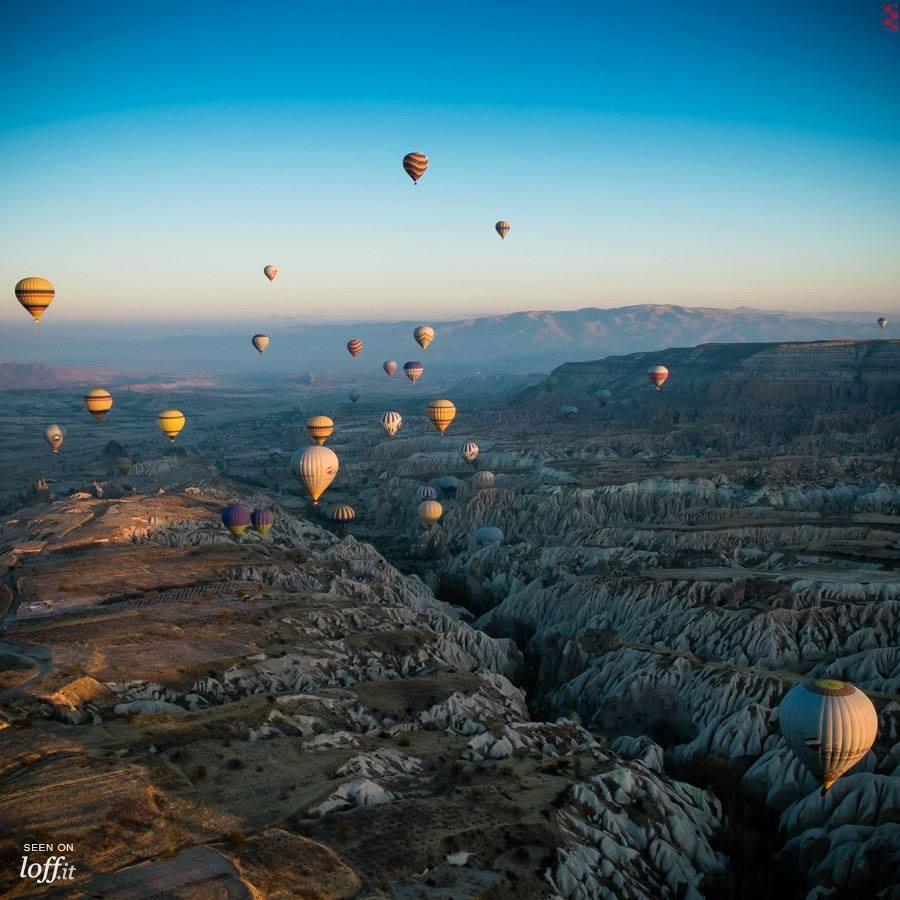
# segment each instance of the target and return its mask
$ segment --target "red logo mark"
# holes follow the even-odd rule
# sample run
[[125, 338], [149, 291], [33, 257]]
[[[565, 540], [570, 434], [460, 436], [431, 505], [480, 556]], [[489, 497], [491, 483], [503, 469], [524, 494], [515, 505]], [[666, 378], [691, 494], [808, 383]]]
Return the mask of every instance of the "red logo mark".
[[883, 18], [882, 22], [884, 29], [896, 33], [900, 32], [900, 3], [896, 2], [885, 2], [882, 4]]

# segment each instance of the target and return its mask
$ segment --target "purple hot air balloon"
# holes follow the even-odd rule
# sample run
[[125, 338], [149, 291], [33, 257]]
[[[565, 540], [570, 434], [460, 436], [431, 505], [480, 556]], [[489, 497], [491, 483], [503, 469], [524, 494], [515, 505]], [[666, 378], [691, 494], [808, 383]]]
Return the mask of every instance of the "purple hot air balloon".
[[409, 380], [414, 383], [419, 379], [424, 371], [424, 367], [420, 361], [409, 361], [404, 364], [404, 372]]
[[274, 523], [275, 516], [271, 510], [266, 508], [258, 507], [252, 511], [251, 520], [254, 529], [262, 535], [266, 535]]
[[221, 518], [223, 523], [238, 540], [246, 529], [250, 526], [252, 513], [248, 507], [240, 504], [233, 504], [225, 507], [222, 511]]

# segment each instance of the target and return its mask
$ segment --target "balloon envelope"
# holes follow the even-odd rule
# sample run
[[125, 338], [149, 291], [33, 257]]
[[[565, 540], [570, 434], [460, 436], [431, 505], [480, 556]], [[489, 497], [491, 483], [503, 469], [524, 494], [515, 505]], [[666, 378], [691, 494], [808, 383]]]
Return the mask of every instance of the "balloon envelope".
[[653, 386], [657, 389], [658, 391], [669, 376], [669, 370], [664, 366], [658, 365], [651, 368], [648, 372], [648, 379]]
[[479, 456], [479, 446], [473, 441], [468, 441], [461, 446], [460, 452], [464, 460], [471, 463]]
[[19, 302], [31, 315], [37, 325], [42, 316], [55, 297], [55, 289], [52, 283], [43, 277], [30, 276], [20, 280], [15, 287], [15, 294]]
[[431, 326], [421, 325], [414, 329], [413, 335], [415, 340], [420, 346], [422, 349], [426, 349], [434, 339], [435, 335], [435, 331]]
[[404, 364], [404, 373], [411, 382], [414, 383], [420, 378], [424, 371], [424, 367], [421, 362], [415, 361], [409, 361]]
[[362, 349], [363, 345], [362, 341], [355, 339], [351, 339], [346, 344], [349, 353], [354, 357], [358, 357]]
[[279, 270], [277, 266], [270, 264], [264, 267], [264, 274], [271, 283], [278, 274]]
[[437, 399], [428, 404], [426, 412], [428, 418], [439, 432], [443, 434], [452, 422], [456, 414], [456, 409], [454, 404], [450, 401], [446, 399]]
[[296, 451], [291, 458], [291, 470], [304, 486], [317, 506], [319, 498], [331, 483], [338, 472], [339, 466], [338, 458], [330, 448], [317, 444], [313, 444]]
[[429, 163], [428, 157], [423, 153], [414, 151], [407, 154], [403, 159], [403, 168], [412, 180], [417, 183], [428, 167]]
[[420, 485], [416, 492], [416, 500], [420, 502], [431, 499], [432, 500], [437, 499], [438, 494], [436, 488], [430, 485]]
[[386, 373], [388, 377], [392, 377], [396, 371], [398, 367], [397, 361], [389, 360], [383, 363], [383, 368]]
[[111, 395], [107, 390], [98, 388], [90, 391], [84, 398], [84, 404], [86, 408], [95, 420], [100, 421], [105, 417], [113, 405], [113, 399]]
[[495, 476], [493, 472], [486, 470], [479, 470], [473, 477], [472, 482], [476, 490], [481, 490], [493, 488], [495, 481]]
[[269, 345], [269, 337], [265, 334], [259, 333], [252, 336], [252, 343], [255, 348], [261, 355]]
[[251, 514], [251, 522], [255, 530], [262, 535], [266, 535], [273, 525], [275, 518], [274, 514], [269, 508], [256, 507]]
[[329, 417], [324, 415], [317, 415], [307, 419], [306, 428], [310, 436], [319, 444], [324, 444], [333, 432], [334, 428], [333, 420]]
[[58, 425], [54, 424], [47, 427], [44, 432], [45, 439], [55, 454], [58, 451], [64, 440], [64, 434], [63, 429]]
[[186, 419], [183, 413], [175, 409], [167, 409], [160, 413], [157, 420], [158, 426], [168, 438], [172, 444], [185, 425]]
[[483, 526], [476, 531], [475, 539], [476, 545], [479, 547], [494, 543], [501, 543], [504, 539], [504, 535], [500, 528], [492, 526]]
[[353, 404], [354, 404], [359, 400], [361, 395], [358, 391], [354, 389], [348, 392], [348, 397]]
[[402, 424], [402, 417], [397, 411], [388, 411], [382, 416], [380, 424], [382, 428], [388, 436], [394, 436], [400, 428]]
[[429, 527], [437, 522], [443, 514], [443, 506], [436, 500], [427, 499], [420, 503], [418, 509], [419, 516], [425, 525]]
[[888, 324], [888, 320], [884, 317], [878, 317], [877, 323], [881, 329], [886, 328]]
[[504, 220], [499, 220], [495, 225], [495, 229], [503, 240], [510, 231], [510, 226], [509, 222]]
[[221, 513], [222, 522], [235, 537], [240, 537], [251, 524], [252, 511], [247, 507], [241, 504], [232, 504], [224, 508]]

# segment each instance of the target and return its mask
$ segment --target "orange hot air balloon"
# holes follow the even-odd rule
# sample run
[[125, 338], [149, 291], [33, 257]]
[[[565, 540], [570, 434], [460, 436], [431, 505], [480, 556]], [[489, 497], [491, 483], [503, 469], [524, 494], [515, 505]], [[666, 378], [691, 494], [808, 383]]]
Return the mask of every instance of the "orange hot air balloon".
[[435, 338], [435, 332], [433, 328], [427, 325], [421, 325], [414, 329], [413, 337], [423, 350], [426, 349]]
[[49, 280], [35, 276], [31, 276], [22, 279], [15, 285], [15, 294], [19, 302], [31, 315], [36, 326], [38, 324], [42, 316], [55, 297], [55, 288]]
[[307, 420], [306, 427], [308, 432], [317, 444], [324, 445], [325, 441], [330, 437], [334, 429], [334, 424], [332, 419], [324, 415], [316, 415]]
[[418, 514], [423, 523], [426, 527], [430, 527], [436, 523], [441, 517], [443, 513], [443, 506], [436, 500], [428, 499], [421, 502], [418, 507]]
[[409, 152], [403, 159], [403, 168], [412, 180], [417, 183], [428, 167], [429, 163], [428, 157], [424, 154], [419, 152]]
[[452, 402], [446, 399], [437, 399], [428, 404], [426, 411], [427, 416], [437, 430], [443, 435], [453, 420], [456, 414], [456, 407]]
[[388, 377], [392, 377], [397, 370], [398, 366], [397, 362], [393, 360], [388, 360], [383, 363], [383, 368]]
[[276, 265], [269, 264], [264, 267], [263, 272], [267, 279], [271, 282], [278, 276], [279, 270]]
[[363, 347], [362, 341], [355, 339], [350, 339], [347, 343], [348, 352], [354, 357], [358, 357]]
[[89, 412], [96, 421], [102, 421], [113, 406], [113, 399], [111, 395], [107, 390], [98, 388], [90, 391], [84, 398], [84, 405]]
[[656, 390], [660, 390], [662, 385], [669, 378], [669, 370], [664, 366], [658, 365], [651, 368], [648, 372], [648, 381], [654, 386]]
[[495, 225], [495, 229], [501, 238], [501, 239], [505, 239], [510, 230], [510, 226], [509, 222], [504, 220], [499, 220]]

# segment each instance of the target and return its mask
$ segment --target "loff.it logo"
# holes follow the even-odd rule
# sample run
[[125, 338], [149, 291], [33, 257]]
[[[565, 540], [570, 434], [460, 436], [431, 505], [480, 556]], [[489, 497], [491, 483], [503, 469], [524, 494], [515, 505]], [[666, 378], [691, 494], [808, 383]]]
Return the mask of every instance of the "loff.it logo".
[[896, 2], [882, 2], [882, 8], [883, 16], [882, 23], [885, 30], [896, 33], [900, 33], [900, 3]]
[[76, 868], [69, 860], [65, 854], [74, 853], [74, 843], [25, 843], [23, 847], [23, 853], [19, 876], [23, 879], [28, 879], [38, 885], [47, 885], [62, 881], [74, 880]]

